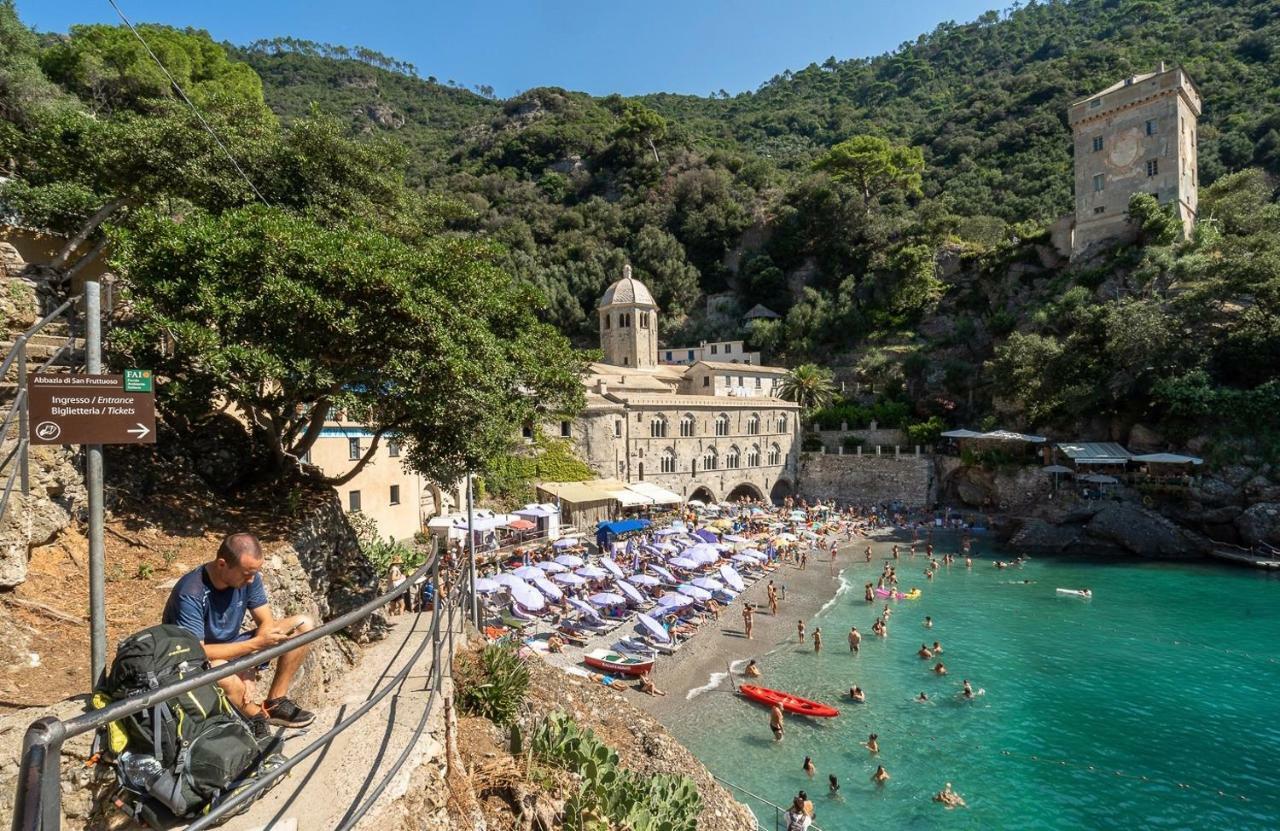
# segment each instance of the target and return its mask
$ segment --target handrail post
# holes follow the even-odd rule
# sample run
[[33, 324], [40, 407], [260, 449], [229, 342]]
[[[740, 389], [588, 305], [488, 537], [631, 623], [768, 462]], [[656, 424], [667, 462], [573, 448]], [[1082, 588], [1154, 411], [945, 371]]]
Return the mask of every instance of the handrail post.
[[63, 722], [49, 715], [31, 724], [24, 736], [14, 814], [11, 831], [59, 831], [61, 823], [61, 783], [60, 779], [61, 749], [65, 734]]
[[17, 394], [14, 401], [19, 405], [18, 422], [18, 456], [20, 487], [24, 496], [30, 495], [28, 444], [29, 446], [29, 411], [25, 394], [27, 387], [27, 367], [26, 334], [18, 336], [17, 347], [19, 351], [17, 360], [18, 378]]

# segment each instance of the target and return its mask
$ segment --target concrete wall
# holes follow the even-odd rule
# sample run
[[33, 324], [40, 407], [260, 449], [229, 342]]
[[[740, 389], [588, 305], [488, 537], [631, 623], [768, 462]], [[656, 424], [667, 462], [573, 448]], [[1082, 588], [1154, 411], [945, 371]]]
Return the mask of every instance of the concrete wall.
[[887, 454], [840, 455], [801, 453], [798, 472], [799, 495], [810, 500], [819, 499], [865, 504], [899, 501], [908, 506], [931, 506], [934, 501], [934, 463], [931, 454], [904, 453], [899, 456]]

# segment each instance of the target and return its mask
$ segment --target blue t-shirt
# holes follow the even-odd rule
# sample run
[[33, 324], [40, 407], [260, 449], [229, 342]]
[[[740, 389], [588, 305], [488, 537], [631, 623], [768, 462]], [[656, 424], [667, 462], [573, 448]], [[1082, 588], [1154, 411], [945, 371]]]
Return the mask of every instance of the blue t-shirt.
[[260, 574], [256, 574], [249, 585], [239, 588], [217, 589], [210, 580], [203, 565], [181, 577], [172, 590], [163, 613], [163, 623], [184, 627], [205, 644], [229, 643], [236, 640], [240, 632], [246, 612], [266, 605], [268, 600]]

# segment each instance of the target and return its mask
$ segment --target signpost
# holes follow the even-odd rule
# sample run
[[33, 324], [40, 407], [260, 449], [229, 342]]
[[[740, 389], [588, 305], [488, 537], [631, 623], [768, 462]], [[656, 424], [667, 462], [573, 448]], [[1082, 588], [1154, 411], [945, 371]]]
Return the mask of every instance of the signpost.
[[40, 445], [83, 445], [85, 449], [89, 531], [89, 582], [91, 638], [91, 684], [96, 684], [106, 664], [105, 572], [102, 445], [115, 444], [155, 444], [155, 411], [153, 373], [149, 370], [129, 369], [122, 375], [102, 374], [100, 312], [97, 306], [97, 282], [87, 282], [85, 290], [88, 308], [86, 347], [87, 374], [55, 373], [31, 373], [27, 385], [27, 413], [30, 426], [29, 442]]

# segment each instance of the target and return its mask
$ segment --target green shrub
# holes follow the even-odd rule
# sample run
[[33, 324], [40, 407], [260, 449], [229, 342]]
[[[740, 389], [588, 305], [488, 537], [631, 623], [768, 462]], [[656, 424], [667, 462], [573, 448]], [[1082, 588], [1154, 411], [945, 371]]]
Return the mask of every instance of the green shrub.
[[865, 445], [866, 440], [859, 436], [849, 435], [842, 438], [842, 446], [847, 450], [855, 450], [857, 448]]
[[802, 439], [801, 450], [805, 452], [818, 452], [823, 450], [824, 445], [820, 437], [814, 434], [806, 434]]
[[456, 696], [459, 709], [466, 714], [486, 718], [500, 726], [510, 725], [514, 720], [526, 696], [529, 683], [528, 669], [519, 657], [513, 644], [493, 643], [485, 646], [481, 652], [460, 657], [454, 672]]
[[908, 443], [912, 445], [931, 445], [937, 443], [940, 438], [945, 426], [941, 418], [935, 415], [925, 421], [908, 425], [905, 429], [907, 435]]

